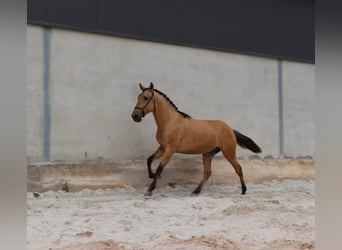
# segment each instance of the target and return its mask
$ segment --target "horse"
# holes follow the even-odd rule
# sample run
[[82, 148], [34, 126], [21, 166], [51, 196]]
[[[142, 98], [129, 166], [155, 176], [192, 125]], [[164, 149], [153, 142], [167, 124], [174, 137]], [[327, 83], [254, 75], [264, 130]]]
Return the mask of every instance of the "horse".
[[[173, 155], [174, 153], [193, 154], [202, 154], [204, 170], [203, 173], [203, 178], [191, 195], [197, 195], [201, 192], [202, 188], [208, 180], [212, 173], [211, 166], [211, 162], [213, 158], [218, 152], [222, 151], [223, 155], [233, 167], [240, 179], [242, 194], [244, 195], [247, 189], [244, 178], [242, 169], [236, 158], [236, 144], [255, 153], [262, 152], [261, 148], [250, 138], [233, 129], [227, 124], [220, 120], [202, 120], [194, 119], [186, 113], [179, 111], [176, 105], [162, 92], [154, 88], [154, 84], [151, 82], [149, 87], [145, 87], [139, 82], [139, 86], [142, 92], [137, 97], [137, 102], [131, 115], [134, 122], [140, 122], [147, 114], [152, 112], [157, 126], [156, 138], [159, 144], [159, 146], [155, 152], [147, 158], [148, 177], [153, 180], [144, 196], [151, 196], [154, 189], [161, 174]], [[152, 172], [152, 162], [160, 158], [162, 159], [155, 172]]]

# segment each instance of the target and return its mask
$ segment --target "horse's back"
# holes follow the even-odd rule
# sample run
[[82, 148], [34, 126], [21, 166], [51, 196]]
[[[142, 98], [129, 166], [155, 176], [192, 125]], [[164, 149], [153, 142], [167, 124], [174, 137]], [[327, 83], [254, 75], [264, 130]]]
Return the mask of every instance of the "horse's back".
[[181, 153], [188, 153], [192, 154], [209, 152], [221, 145], [223, 137], [226, 137], [233, 133], [229, 125], [224, 122], [220, 120], [206, 120], [188, 119], [184, 124], [179, 146], [177, 151]]
[[228, 124], [221, 120], [203, 120], [191, 119], [190, 121], [189, 119], [188, 129], [193, 130], [199, 133], [205, 133], [207, 132], [216, 135], [220, 136], [221, 133], [226, 133], [230, 131], [232, 131], [232, 129]]

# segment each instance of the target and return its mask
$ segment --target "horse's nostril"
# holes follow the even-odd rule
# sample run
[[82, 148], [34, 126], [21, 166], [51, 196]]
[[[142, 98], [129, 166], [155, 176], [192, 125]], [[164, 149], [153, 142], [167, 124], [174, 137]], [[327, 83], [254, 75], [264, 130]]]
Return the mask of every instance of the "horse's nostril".
[[132, 119], [137, 122], [141, 120], [140, 116], [137, 114], [132, 114]]

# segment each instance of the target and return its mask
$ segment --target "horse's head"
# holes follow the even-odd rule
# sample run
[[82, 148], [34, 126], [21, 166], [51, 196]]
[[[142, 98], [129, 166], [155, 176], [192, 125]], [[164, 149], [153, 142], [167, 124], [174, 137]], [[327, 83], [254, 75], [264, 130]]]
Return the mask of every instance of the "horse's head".
[[143, 92], [139, 94], [137, 98], [137, 102], [132, 113], [132, 119], [136, 122], [140, 122], [145, 115], [153, 111], [154, 109], [155, 102], [154, 91], [154, 87], [152, 82], [151, 81], [149, 88], [145, 88], [140, 82], [139, 86], [142, 91]]

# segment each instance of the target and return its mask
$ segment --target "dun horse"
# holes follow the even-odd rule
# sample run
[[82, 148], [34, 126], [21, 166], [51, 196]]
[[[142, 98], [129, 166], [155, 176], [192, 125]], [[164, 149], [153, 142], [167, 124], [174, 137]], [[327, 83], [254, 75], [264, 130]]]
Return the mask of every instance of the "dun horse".
[[[140, 122], [144, 116], [151, 112], [153, 113], [157, 127], [156, 139], [160, 145], [153, 155], [148, 157], [147, 163], [149, 178], [154, 179], [144, 195], [151, 196], [158, 179], [174, 153], [195, 154], [202, 154], [204, 167], [203, 178], [201, 182], [193, 192], [193, 194], [199, 194], [203, 186], [207, 181], [211, 174], [211, 162], [214, 155], [221, 151], [227, 160], [231, 163], [240, 179], [242, 191], [242, 195], [247, 191], [242, 169], [236, 158], [236, 144], [255, 153], [260, 153], [261, 149], [253, 140], [233, 129], [222, 121], [216, 120], [201, 120], [193, 119], [188, 115], [180, 111], [165, 94], [154, 88], [153, 83], [146, 89], [140, 82], [139, 86], [142, 91], [137, 98], [137, 103], [132, 113], [132, 119], [136, 122]], [[155, 173], [151, 169], [152, 161], [161, 158], [161, 161]]]

